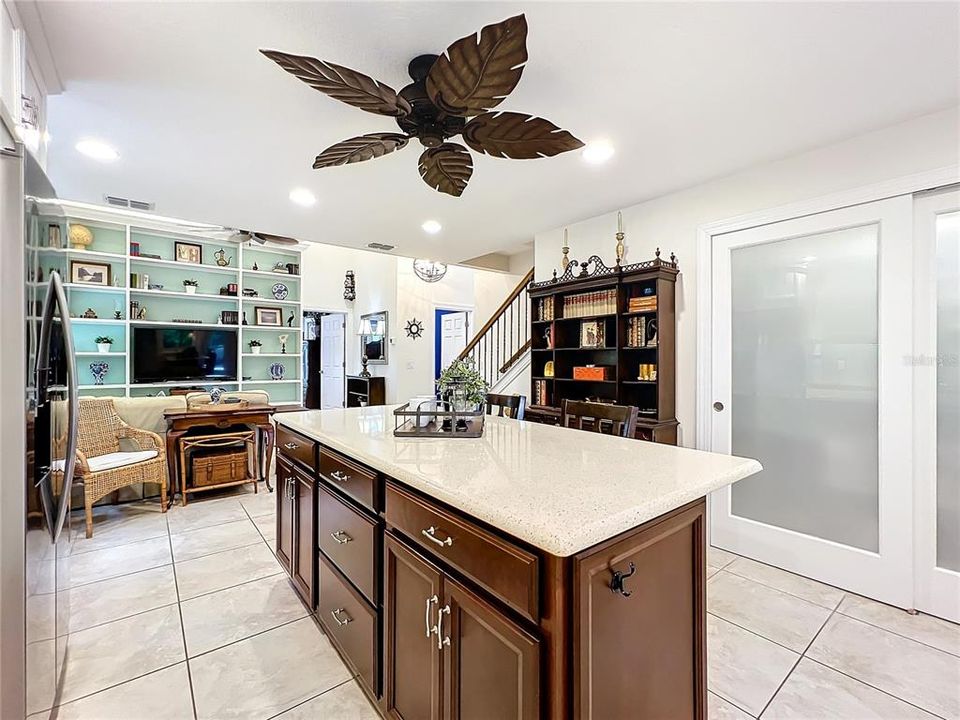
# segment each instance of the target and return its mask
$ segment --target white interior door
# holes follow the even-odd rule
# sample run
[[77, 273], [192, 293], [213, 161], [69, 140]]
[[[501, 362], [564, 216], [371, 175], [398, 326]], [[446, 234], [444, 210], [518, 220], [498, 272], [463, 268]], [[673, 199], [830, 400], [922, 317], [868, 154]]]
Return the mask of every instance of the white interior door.
[[329, 314], [321, 316], [320, 320], [321, 356], [321, 409], [338, 408], [344, 407], [345, 385], [344, 369], [345, 359], [345, 317], [340, 314]]
[[911, 368], [904, 358], [911, 346], [912, 197], [904, 196], [713, 237], [712, 334], [713, 450], [758, 458], [765, 470], [713, 495], [711, 502], [712, 540], [717, 546], [902, 607], [913, 608], [912, 545]]
[[960, 192], [952, 190], [918, 198], [915, 204], [915, 290], [914, 416], [915, 428], [916, 608], [960, 623]]
[[445, 369], [460, 353], [466, 347], [468, 328], [468, 313], [466, 311], [445, 314], [441, 318], [441, 370]]

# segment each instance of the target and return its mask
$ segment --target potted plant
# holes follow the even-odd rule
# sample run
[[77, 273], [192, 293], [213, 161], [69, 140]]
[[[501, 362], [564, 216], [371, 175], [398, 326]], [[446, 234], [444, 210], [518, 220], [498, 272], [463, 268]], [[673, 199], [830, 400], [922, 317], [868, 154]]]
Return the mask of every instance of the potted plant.
[[489, 386], [478, 371], [474, 368], [472, 357], [462, 360], [455, 360], [447, 368], [443, 370], [438, 380], [438, 386], [442, 395], [448, 399], [455, 411], [463, 412], [476, 410], [485, 401]]
[[258, 340], [250, 340], [249, 344], [252, 354], [260, 354], [261, 350], [262, 342]]
[[184, 279], [182, 283], [184, 287], [187, 294], [195, 294], [199, 283], [197, 279]]
[[110, 352], [112, 345], [114, 341], [112, 337], [106, 336], [98, 336], [95, 340], [97, 347], [99, 353], [106, 353]]

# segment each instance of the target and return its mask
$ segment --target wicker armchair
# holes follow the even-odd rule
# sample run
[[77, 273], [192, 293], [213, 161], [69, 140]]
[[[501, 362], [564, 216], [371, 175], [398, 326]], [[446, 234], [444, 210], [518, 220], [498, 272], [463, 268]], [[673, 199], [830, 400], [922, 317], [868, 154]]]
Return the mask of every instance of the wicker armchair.
[[[124, 487], [140, 483], [156, 483], [160, 485], [162, 512], [167, 509], [167, 474], [164, 442], [157, 433], [132, 427], [123, 422], [117, 413], [112, 398], [82, 398], [79, 402], [78, 445], [76, 473], [84, 489], [84, 502], [87, 539], [93, 536], [92, 506], [95, 502], [110, 493]], [[130, 440], [140, 448], [140, 452], [123, 452], [120, 445], [120, 439]]]

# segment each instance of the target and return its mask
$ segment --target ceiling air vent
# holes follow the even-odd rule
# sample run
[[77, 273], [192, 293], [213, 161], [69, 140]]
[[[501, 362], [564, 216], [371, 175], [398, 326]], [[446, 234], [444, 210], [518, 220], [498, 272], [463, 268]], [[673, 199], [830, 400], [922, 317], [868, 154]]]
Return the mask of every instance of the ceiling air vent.
[[385, 251], [389, 251], [393, 250], [396, 246], [375, 242], [371, 242], [366, 246], [371, 249]]
[[111, 206], [143, 211], [153, 211], [155, 207], [154, 203], [143, 201], [129, 199], [116, 196], [105, 195], [105, 201]]

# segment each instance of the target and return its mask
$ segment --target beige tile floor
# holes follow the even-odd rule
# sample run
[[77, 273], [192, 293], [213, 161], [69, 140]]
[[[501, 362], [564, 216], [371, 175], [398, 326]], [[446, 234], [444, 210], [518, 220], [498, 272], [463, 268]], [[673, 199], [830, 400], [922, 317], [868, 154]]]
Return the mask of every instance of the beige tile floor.
[[[70, 655], [61, 706], [53, 709], [32, 706], [30, 720], [225, 720], [231, 718], [299, 720], [366, 720], [378, 717], [289, 584], [272, 554], [275, 495], [237, 493], [176, 507], [164, 516], [154, 503], [98, 508], [94, 539], [77, 538], [58, 567], [65, 586], [57, 598], [62, 611], [59, 637], [41, 623], [32, 628], [29, 656], [45, 662], [56, 652]], [[713, 720], [756, 718], [810, 720], [938, 718], [960, 719], [960, 626], [922, 615], [916, 616], [712, 547], [708, 555], [709, 718]]]

